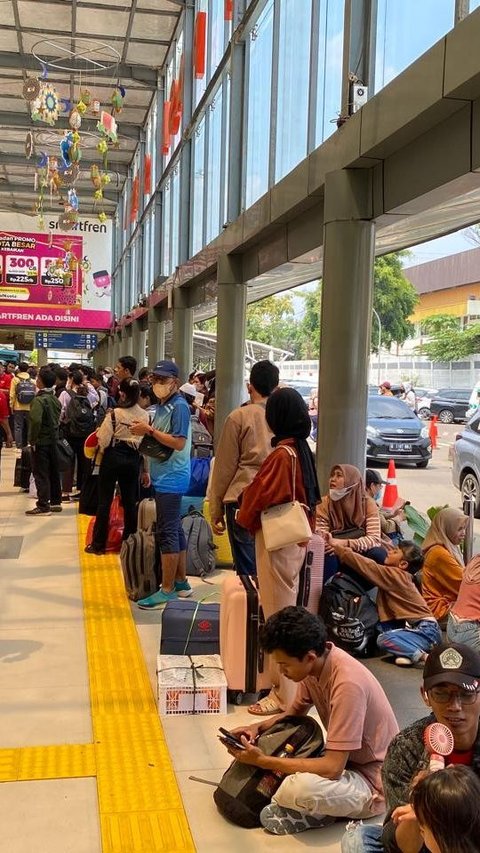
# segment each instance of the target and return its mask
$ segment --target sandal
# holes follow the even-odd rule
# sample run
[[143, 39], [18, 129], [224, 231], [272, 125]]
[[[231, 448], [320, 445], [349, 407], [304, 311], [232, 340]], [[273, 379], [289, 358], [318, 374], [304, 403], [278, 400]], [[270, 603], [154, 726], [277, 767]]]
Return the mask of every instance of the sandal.
[[277, 700], [269, 694], [252, 705], [248, 709], [248, 713], [258, 716], [268, 716], [284, 712], [282, 708], [278, 706]]

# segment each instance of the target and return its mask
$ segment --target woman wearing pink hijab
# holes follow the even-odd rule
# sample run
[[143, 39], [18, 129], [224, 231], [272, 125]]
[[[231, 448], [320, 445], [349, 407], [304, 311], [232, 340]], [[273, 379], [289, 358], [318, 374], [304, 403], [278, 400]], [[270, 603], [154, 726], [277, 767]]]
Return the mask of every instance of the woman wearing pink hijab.
[[[333, 545], [337, 539], [357, 552], [379, 563], [383, 564], [387, 551], [382, 545], [380, 516], [378, 507], [374, 500], [366, 494], [361, 473], [356, 467], [347, 464], [333, 466], [330, 473], [329, 486], [329, 494], [323, 498], [317, 509], [317, 532], [321, 534], [332, 533]], [[333, 552], [333, 547], [326, 545], [324, 573], [324, 582], [343, 567]], [[347, 568], [347, 573], [352, 571]]]
[[473, 648], [480, 653], [480, 555], [476, 555], [467, 565], [463, 573], [457, 599], [450, 609], [447, 625], [447, 637], [450, 642], [463, 643]]

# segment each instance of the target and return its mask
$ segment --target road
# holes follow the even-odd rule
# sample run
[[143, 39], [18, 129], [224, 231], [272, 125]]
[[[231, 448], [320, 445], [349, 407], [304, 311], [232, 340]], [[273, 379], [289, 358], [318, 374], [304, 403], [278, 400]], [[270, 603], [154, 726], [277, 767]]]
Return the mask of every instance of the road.
[[[455, 437], [463, 428], [462, 424], [446, 425], [438, 424], [438, 448], [434, 450], [432, 459], [427, 469], [418, 469], [413, 466], [401, 465], [396, 466], [398, 489], [401, 497], [411, 502], [414, 507], [423, 512], [433, 505], [440, 506], [447, 505], [461, 508], [460, 492], [452, 484], [452, 464], [448, 459], [448, 450]], [[480, 520], [476, 519], [474, 523], [474, 535], [480, 537]], [[385, 477], [387, 465], [380, 466], [375, 466]]]

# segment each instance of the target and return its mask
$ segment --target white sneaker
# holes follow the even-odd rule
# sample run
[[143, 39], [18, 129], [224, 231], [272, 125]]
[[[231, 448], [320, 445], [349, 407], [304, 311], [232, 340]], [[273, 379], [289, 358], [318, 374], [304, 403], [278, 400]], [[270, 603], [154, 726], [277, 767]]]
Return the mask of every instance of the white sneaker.
[[396, 657], [395, 660], [395, 664], [398, 666], [407, 667], [412, 667], [414, 662], [410, 659], [405, 657]]

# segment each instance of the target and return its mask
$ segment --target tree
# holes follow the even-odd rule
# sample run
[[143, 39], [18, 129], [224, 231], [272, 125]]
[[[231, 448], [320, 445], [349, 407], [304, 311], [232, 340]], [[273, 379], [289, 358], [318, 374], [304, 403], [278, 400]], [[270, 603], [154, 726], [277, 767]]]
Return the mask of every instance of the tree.
[[319, 280], [314, 289], [306, 291], [300, 291], [298, 295], [300, 295], [304, 301], [304, 309], [302, 317], [298, 324], [297, 331], [297, 344], [298, 358], [303, 359], [318, 359], [319, 355], [320, 323], [322, 291], [322, 281]]
[[444, 362], [460, 360], [480, 352], [480, 323], [475, 323], [464, 329], [460, 327], [458, 318], [451, 315], [443, 314], [427, 317], [422, 325], [425, 333], [431, 336], [430, 340], [417, 348], [420, 353], [424, 354], [431, 360], [435, 362]]
[[[393, 343], [400, 345], [413, 335], [414, 327], [409, 318], [412, 314], [419, 298], [413, 286], [404, 275], [401, 260], [405, 256], [406, 252], [395, 252], [375, 259], [374, 284], [374, 301], [373, 306], [379, 315], [382, 326], [382, 347], [389, 349]], [[378, 329], [372, 328], [372, 341], [371, 348], [373, 352], [378, 352]]]
[[[297, 327], [293, 304], [293, 292], [270, 296], [251, 304], [247, 306], [246, 321], [246, 339], [255, 341], [288, 350], [296, 354], [296, 347]], [[195, 327], [203, 331], [216, 332], [217, 328], [217, 317], [197, 323]]]

